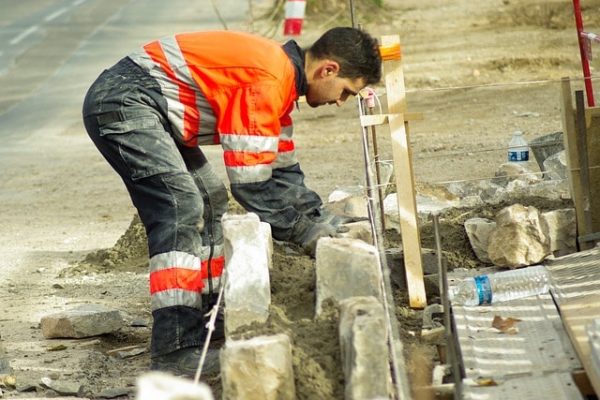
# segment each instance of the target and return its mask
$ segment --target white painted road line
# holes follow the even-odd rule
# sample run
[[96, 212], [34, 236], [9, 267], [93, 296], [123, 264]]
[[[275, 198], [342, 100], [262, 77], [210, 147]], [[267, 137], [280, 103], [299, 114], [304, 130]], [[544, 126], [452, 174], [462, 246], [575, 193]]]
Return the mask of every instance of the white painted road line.
[[36, 25], [29, 28], [11, 40], [9, 41], [10, 45], [14, 45], [17, 44], [25, 38], [33, 33], [40, 28]]
[[87, 1], [88, 0], [76, 0], [73, 2], [73, 6], [75, 7]]
[[61, 15], [65, 13], [68, 10], [66, 9], [68, 8], [64, 7], [47, 16], [45, 19], [46, 22], [49, 22]]

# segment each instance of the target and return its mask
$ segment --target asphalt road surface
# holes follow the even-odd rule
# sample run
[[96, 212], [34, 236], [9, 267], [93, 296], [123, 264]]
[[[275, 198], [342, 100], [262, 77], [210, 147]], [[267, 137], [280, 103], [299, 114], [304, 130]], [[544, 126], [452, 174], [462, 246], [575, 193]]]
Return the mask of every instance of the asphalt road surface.
[[[61, 249], [61, 234], [82, 239], [80, 233], [90, 229], [77, 228], [86, 213], [93, 220], [94, 206], [81, 204], [90, 193], [82, 193], [82, 182], [89, 177], [100, 185], [107, 179], [116, 189], [121, 187], [109, 169], [101, 171], [106, 177], [98, 180], [98, 169], [106, 167], [85, 133], [81, 119], [81, 106], [87, 88], [102, 71], [133, 50], [153, 39], [183, 31], [224, 29], [210, 1], [164, 0], [3, 0], [0, 6], [0, 268], [0, 282], [24, 272], [23, 261], [36, 252], [43, 254]], [[229, 29], [246, 30], [247, 1], [220, 0], [215, 2]], [[129, 203], [123, 192], [114, 191], [119, 203]], [[76, 246], [72, 244], [71, 249], [95, 248], [91, 242], [88, 246]], [[103, 233], [94, 228], [96, 237], [101, 238]]]

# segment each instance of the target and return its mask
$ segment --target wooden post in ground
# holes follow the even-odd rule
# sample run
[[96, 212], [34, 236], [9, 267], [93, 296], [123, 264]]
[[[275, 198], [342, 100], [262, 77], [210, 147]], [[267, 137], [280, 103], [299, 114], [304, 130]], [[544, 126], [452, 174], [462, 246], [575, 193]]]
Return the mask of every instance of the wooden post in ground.
[[[405, 265], [410, 306], [414, 308], [424, 308], [427, 303], [423, 277], [423, 271], [421, 253], [421, 248], [412, 164], [408, 127], [408, 123], [405, 117], [406, 111], [406, 95], [403, 71], [402, 60], [400, 56], [394, 59], [384, 60], [384, 72], [388, 109], [388, 123], [391, 135], [396, 188]], [[383, 48], [393, 48], [400, 45], [399, 35], [389, 35], [381, 37], [381, 44]]]
[[[600, 241], [600, 107], [588, 107], [587, 109], [580, 98], [579, 103], [579, 110], [573, 106], [573, 96], [570, 79], [562, 77], [561, 88], [561, 106], [564, 144], [565, 148], [571, 196], [576, 210], [578, 244], [580, 251], [594, 247], [594, 242]], [[580, 154], [583, 150], [586, 154]]]

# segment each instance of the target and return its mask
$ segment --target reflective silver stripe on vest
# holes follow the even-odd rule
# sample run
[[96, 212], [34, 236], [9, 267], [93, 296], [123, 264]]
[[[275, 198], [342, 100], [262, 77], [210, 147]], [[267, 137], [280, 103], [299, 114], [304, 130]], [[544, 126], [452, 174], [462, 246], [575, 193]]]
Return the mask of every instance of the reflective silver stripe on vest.
[[[159, 40], [162, 49], [172, 70], [180, 81], [185, 83], [195, 94], [196, 104], [192, 104], [198, 114], [198, 132], [188, 132], [188, 140], [199, 135], [209, 136], [210, 139], [205, 138], [202, 142], [206, 144], [215, 144], [212, 136], [216, 130], [216, 117], [212, 108], [200, 88], [194, 81], [180, 50], [175, 37]], [[174, 129], [174, 134], [183, 137], [184, 133], [184, 117], [185, 107], [180, 101], [179, 85], [171, 79], [161, 67], [151, 59], [149, 55], [143, 51], [134, 53], [128, 56], [156, 79], [167, 102], [168, 119]]]
[[176, 251], [158, 254], [150, 258], [150, 272], [156, 272], [174, 267], [193, 270], [200, 270], [201, 266], [201, 259], [188, 253]]
[[[296, 155], [296, 150], [285, 152], [278, 152], [277, 157], [272, 166], [274, 168], [282, 168], [291, 166], [297, 164], [298, 162]], [[283, 126], [281, 130], [280, 141], [292, 141], [293, 131], [293, 125]]]
[[256, 152], [264, 152], [268, 151], [273, 152], [277, 152], [279, 138], [271, 136], [241, 135], [237, 134], [221, 134], [220, 139], [222, 147], [226, 150]]
[[281, 168], [288, 167], [294, 165], [298, 163], [295, 151], [292, 151], [288, 152], [281, 152], [277, 154], [277, 158], [272, 165], [273, 169], [277, 168]]
[[270, 164], [268, 165], [261, 164], [253, 166], [233, 167], [226, 167], [226, 170], [230, 183], [235, 184], [253, 183], [262, 182], [266, 181], [271, 178], [272, 174], [272, 165]]
[[151, 296], [151, 307], [152, 311], [166, 307], [177, 306], [186, 306], [198, 309], [202, 309], [202, 302], [201, 293], [189, 291], [181, 289], [170, 289], [162, 291], [156, 293]]

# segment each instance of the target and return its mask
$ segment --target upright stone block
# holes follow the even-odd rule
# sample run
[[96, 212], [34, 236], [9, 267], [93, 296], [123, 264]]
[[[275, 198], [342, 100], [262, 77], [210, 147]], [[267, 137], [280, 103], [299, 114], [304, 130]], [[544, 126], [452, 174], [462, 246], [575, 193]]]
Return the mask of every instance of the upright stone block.
[[375, 297], [352, 297], [344, 300], [340, 304], [341, 308], [339, 329], [342, 363], [345, 379], [345, 399], [349, 400], [389, 398], [391, 387], [391, 378], [389, 364], [389, 356], [388, 339], [383, 306]]
[[225, 332], [227, 336], [241, 326], [255, 322], [265, 322], [268, 317], [269, 308], [271, 300], [270, 293], [269, 268], [271, 261], [272, 246], [269, 234], [267, 239], [266, 230], [255, 213], [241, 215], [225, 214], [222, 221], [225, 245], [224, 250], [225, 255], [227, 280], [224, 291], [225, 311]]
[[221, 352], [221, 372], [223, 391], [223, 399], [248, 400], [295, 400], [295, 388], [292, 361], [291, 345], [289, 337], [284, 334], [269, 336], [261, 336], [246, 340], [233, 340], [227, 341], [225, 346]]
[[211, 390], [205, 383], [201, 382], [195, 384], [189, 380], [173, 376], [163, 372], [151, 372], [141, 375], [136, 381], [137, 391], [136, 400], [214, 400]]
[[322, 303], [330, 297], [339, 302], [347, 298], [355, 296], [373, 296], [381, 300], [381, 272], [378, 261], [378, 253], [374, 246], [357, 239], [329, 238], [322, 238], [317, 242], [316, 257], [316, 312], [318, 316], [322, 311]]

